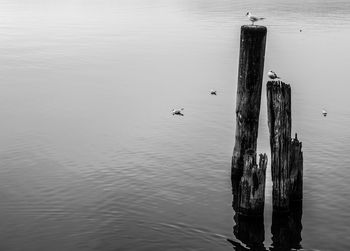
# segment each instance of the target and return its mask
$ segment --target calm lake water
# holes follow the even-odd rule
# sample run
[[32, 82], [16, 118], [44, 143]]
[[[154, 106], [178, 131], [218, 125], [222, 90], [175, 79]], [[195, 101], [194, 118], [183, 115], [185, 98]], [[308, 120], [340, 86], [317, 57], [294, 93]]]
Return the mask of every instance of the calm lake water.
[[[260, 23], [268, 27], [265, 70], [274, 69], [292, 88], [293, 135], [295, 131], [303, 143], [304, 159], [304, 197], [300, 245], [306, 250], [350, 250], [350, 190], [348, 184], [350, 177], [350, 111], [349, 86], [350, 2], [346, 0], [267, 0], [113, 0], [1, 0], [0, 5], [0, 216], [0, 250], [22, 250], [245, 250], [245, 242], [234, 234], [235, 219], [232, 204], [230, 169], [235, 127], [235, 104], [238, 64], [240, 26], [249, 23], [244, 15], [248, 11], [267, 18]], [[271, 174], [268, 168], [264, 222], [261, 226], [264, 246], [269, 249], [277, 237], [272, 235]], [[270, 153], [267, 122], [265, 76], [261, 109], [258, 151]], [[183, 117], [172, 116], [170, 110], [179, 107], [185, 108]], [[218, 96], [208, 95], [211, 88], [218, 90]], [[327, 118], [321, 115], [322, 108], [328, 111]]]

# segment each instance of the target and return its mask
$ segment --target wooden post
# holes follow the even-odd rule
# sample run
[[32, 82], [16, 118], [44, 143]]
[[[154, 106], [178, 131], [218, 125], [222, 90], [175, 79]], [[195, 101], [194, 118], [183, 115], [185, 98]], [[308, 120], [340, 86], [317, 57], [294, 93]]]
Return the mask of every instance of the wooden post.
[[289, 211], [290, 173], [290, 162], [291, 128], [291, 89], [289, 85], [279, 80], [277, 81], [269, 81], [267, 84], [267, 95], [268, 117], [268, 123], [270, 134], [271, 160], [271, 164], [273, 188], [273, 210], [282, 212], [283, 211]]
[[247, 150], [244, 156], [244, 161], [243, 174], [240, 181], [239, 188], [239, 198], [238, 213], [242, 215], [251, 216], [263, 216], [264, 212], [265, 186], [267, 162], [267, 158], [266, 154], [260, 154], [259, 167], [256, 163], [256, 152], [252, 150]]
[[248, 148], [256, 152], [260, 107], [265, 51], [267, 29], [263, 26], [249, 25], [244, 25], [241, 28], [240, 54], [239, 61], [239, 74], [237, 87], [236, 108], [236, 126], [235, 143], [232, 160], [231, 171], [231, 176], [240, 178], [243, 172], [243, 156]]
[[301, 151], [302, 147], [302, 142], [299, 142], [298, 137], [297, 139], [297, 134], [295, 134], [295, 138], [291, 140], [291, 146], [290, 167], [290, 200], [293, 201], [302, 201], [303, 197], [303, 152]]

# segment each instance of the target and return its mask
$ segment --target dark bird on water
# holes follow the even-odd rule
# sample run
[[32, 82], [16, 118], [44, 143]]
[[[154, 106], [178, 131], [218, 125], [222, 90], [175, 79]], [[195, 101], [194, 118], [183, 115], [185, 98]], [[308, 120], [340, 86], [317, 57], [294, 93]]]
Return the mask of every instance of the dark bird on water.
[[211, 95], [217, 95], [217, 91], [212, 89], [210, 92]]
[[173, 109], [172, 111], [172, 115], [178, 115], [183, 116], [185, 115], [181, 112], [185, 109], [183, 108], [179, 109]]
[[322, 111], [323, 116], [326, 117], [327, 116], [327, 112], [324, 108]]

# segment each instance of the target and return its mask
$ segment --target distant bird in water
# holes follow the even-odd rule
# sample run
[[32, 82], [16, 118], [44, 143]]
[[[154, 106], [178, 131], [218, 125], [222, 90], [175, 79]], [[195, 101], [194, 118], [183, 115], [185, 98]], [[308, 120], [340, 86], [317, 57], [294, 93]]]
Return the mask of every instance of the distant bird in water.
[[179, 109], [173, 109], [172, 111], [172, 115], [178, 115], [183, 116], [185, 115], [181, 112], [185, 109], [183, 108]]
[[252, 23], [252, 25], [254, 25], [254, 21], [255, 22], [265, 19], [265, 18], [258, 17], [253, 15], [249, 12], [247, 12], [246, 15], [248, 18]]
[[211, 95], [217, 95], [217, 91], [212, 89], [210, 92]]
[[269, 78], [273, 80], [276, 79], [280, 79], [280, 77], [278, 77], [276, 73], [274, 71], [270, 70], [267, 74]]
[[300, 32], [302, 32], [302, 29], [300, 29]]
[[326, 117], [327, 116], [327, 112], [324, 108], [322, 111], [323, 116]]

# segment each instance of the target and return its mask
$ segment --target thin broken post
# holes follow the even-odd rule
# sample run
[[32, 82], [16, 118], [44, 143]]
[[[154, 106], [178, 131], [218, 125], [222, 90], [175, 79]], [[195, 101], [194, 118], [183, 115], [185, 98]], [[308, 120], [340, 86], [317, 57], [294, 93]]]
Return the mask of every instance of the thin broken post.
[[289, 211], [290, 195], [290, 157], [291, 135], [291, 86], [279, 80], [277, 81], [268, 81], [267, 86], [267, 97], [268, 123], [270, 135], [271, 159], [271, 165], [273, 188], [273, 210], [281, 212], [285, 211]]
[[266, 171], [267, 163], [267, 158], [266, 154], [260, 154], [259, 159], [259, 165], [256, 164], [256, 152], [252, 150], [247, 150], [244, 156], [244, 161], [243, 174], [240, 181], [239, 186], [239, 198], [238, 213], [242, 215], [251, 216], [263, 216], [264, 212], [265, 192]]
[[265, 26], [247, 25], [241, 26], [241, 33], [238, 80], [236, 102], [236, 124], [235, 143], [232, 160], [231, 171], [232, 180], [233, 179], [239, 180], [243, 172], [243, 157], [246, 151], [250, 149], [256, 152], [260, 108], [263, 73], [267, 30]]
[[302, 142], [298, 141], [297, 134], [295, 134], [295, 138], [291, 140], [291, 144], [290, 169], [290, 198], [291, 202], [295, 202], [302, 201], [303, 197], [303, 161]]

